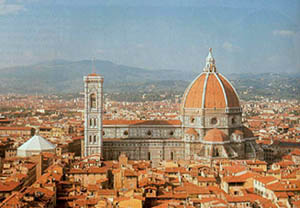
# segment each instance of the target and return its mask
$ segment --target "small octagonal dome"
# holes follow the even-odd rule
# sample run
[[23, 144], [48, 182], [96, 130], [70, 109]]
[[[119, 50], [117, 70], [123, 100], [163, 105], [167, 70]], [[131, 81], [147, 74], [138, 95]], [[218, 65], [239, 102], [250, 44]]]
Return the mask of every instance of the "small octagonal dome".
[[228, 141], [229, 139], [229, 137], [222, 131], [218, 129], [212, 129], [208, 131], [203, 139], [204, 141], [209, 142], [221, 142]]
[[34, 155], [34, 154], [38, 154], [42, 152], [55, 152], [55, 150], [56, 146], [42, 137], [38, 135], [35, 135], [27, 141], [17, 149], [17, 156], [24, 157], [28, 157]]

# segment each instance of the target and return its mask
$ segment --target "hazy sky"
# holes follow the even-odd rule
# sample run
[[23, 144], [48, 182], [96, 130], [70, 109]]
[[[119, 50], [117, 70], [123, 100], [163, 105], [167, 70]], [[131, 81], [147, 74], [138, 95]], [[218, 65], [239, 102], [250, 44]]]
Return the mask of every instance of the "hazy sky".
[[119, 64], [142, 67], [150, 69], [173, 69], [197, 71], [202, 71], [208, 48], [212, 46], [218, 70], [225, 73], [258, 72], [285, 72], [300, 71], [300, 0], [173, 0], [52, 0], [0, 0], [0, 67], [37, 63], [48, 60], [57, 59], [78, 60], [95, 58], [110, 61]]

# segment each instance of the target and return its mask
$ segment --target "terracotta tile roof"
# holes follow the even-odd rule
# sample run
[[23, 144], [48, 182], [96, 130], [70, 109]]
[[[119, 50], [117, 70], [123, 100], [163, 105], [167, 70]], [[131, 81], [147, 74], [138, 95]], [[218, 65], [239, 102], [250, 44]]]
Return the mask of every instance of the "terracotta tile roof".
[[124, 174], [124, 176], [129, 177], [137, 177], [137, 173], [132, 170], [125, 169]]
[[8, 126], [10, 127], [6, 126], [8, 127], [0, 127], [0, 130], [20, 130], [18, 131], [25, 130], [31, 130], [34, 128], [30, 127], [16, 127]]
[[[195, 79], [187, 89], [184, 94], [183, 98], [184, 98], [183, 108], [215, 108], [236, 107], [240, 107], [239, 100], [237, 94], [232, 86], [221, 74], [217, 73], [209, 73], [205, 83], [207, 73], [203, 73]], [[202, 106], [203, 100], [203, 94], [204, 96], [204, 106]], [[226, 99], [227, 101], [227, 107], [226, 104]]]
[[230, 203], [246, 202], [250, 202], [251, 200], [252, 199], [245, 196], [235, 196], [227, 195], [226, 198], [226, 200]]
[[198, 176], [197, 178], [198, 182], [216, 182], [216, 178], [212, 177], [206, 177]]
[[275, 183], [274, 183], [266, 186], [266, 188], [271, 190], [275, 192], [276, 191], [285, 191], [283, 192], [290, 191], [294, 191], [299, 192], [300, 190], [300, 181], [293, 183], [291, 182], [293, 181], [280, 181]]
[[232, 166], [228, 166], [224, 167], [224, 169], [227, 173], [232, 174], [234, 174], [242, 172], [247, 170], [247, 168], [245, 166], [241, 165], [230, 165]]
[[0, 182], [0, 192], [10, 192], [15, 190], [20, 184], [19, 182], [11, 181], [7, 182]]
[[25, 192], [23, 193], [33, 195], [37, 192], [44, 193], [43, 197], [41, 198], [50, 198], [54, 196], [55, 194], [55, 192], [48, 189], [47, 188], [35, 187], [32, 186], [32, 187], [27, 188]]
[[14, 192], [13, 194], [8, 197], [1, 203], [0, 202], [0, 207], [3, 208], [20, 207], [22, 205], [21, 202], [23, 196], [24, 195], [19, 192]]
[[71, 138], [73, 139], [71, 140], [79, 140], [84, 139], [84, 136], [76, 136]]
[[206, 134], [204, 138], [205, 141], [214, 142], [219, 142], [228, 141], [229, 139], [229, 137], [222, 131], [218, 129], [213, 129], [209, 130]]
[[44, 174], [36, 181], [43, 184], [44, 184], [49, 180], [54, 180], [58, 182], [59, 180], [60, 182], [63, 176], [62, 174], [58, 174], [54, 172], [49, 172]]
[[208, 77], [206, 88], [204, 108], [226, 108], [226, 103], [224, 94], [221, 86], [218, 80], [214, 74], [210, 74]]
[[203, 198], [198, 202], [203, 203], [214, 202], [218, 202], [222, 203], [227, 204], [224, 200], [214, 197], [207, 197]]
[[107, 182], [108, 180], [108, 178], [103, 178], [98, 180], [95, 182], [98, 184], [104, 183], [102, 182]]
[[235, 130], [233, 133], [237, 135], [243, 135], [245, 133], [240, 130]]
[[289, 197], [287, 193], [288, 192], [275, 192], [276, 197], [279, 198], [288, 198]]
[[293, 150], [290, 154], [292, 155], [299, 156], [300, 156], [300, 150], [298, 149]]
[[291, 203], [293, 204], [295, 208], [299, 208], [300, 206], [300, 199], [298, 199], [295, 201]]
[[17, 177], [18, 181], [21, 181], [27, 177], [27, 175], [26, 174], [18, 173], [14, 175], [9, 178], [10, 179], [15, 180]]
[[67, 173], [72, 174], [85, 174], [90, 173], [94, 174], [96, 173], [103, 174], [107, 173], [108, 169], [105, 167], [91, 167], [87, 169], [79, 169], [81, 168], [75, 169], [76, 168], [69, 169], [71, 170]]
[[89, 198], [88, 200], [86, 199], [77, 199], [74, 203], [79, 206], [73, 206], [77, 208], [78, 207], [90, 207], [92, 205], [96, 205], [98, 201], [98, 199], [94, 198]]
[[204, 85], [206, 74], [204, 73], [202, 74], [201, 74], [193, 84], [189, 90], [187, 89], [183, 97], [184, 99], [185, 97], [185, 103], [183, 103], [184, 107], [187, 108], [202, 108], [202, 97]]
[[168, 167], [165, 169], [165, 173], [185, 173], [188, 171], [183, 167]]
[[201, 195], [205, 194], [206, 195], [210, 194], [210, 191], [206, 188], [202, 188], [199, 186], [191, 183], [185, 182], [184, 181], [183, 186], [176, 187], [174, 190], [174, 192], [181, 193], [179, 192], [184, 192], [188, 194], [188, 195], [192, 195], [196, 194], [198, 195], [202, 194]]
[[117, 191], [112, 189], [100, 189], [96, 192], [100, 195], [109, 195], [116, 196], [117, 195]]
[[193, 128], [190, 128], [186, 129], [185, 133], [188, 134], [198, 136], [199, 135], [197, 131]]
[[246, 164], [249, 165], [266, 165], [268, 164], [264, 161], [258, 160], [246, 160]]
[[292, 166], [295, 166], [296, 164], [292, 161], [281, 161], [275, 164], [279, 165], [281, 168]]
[[242, 175], [236, 176], [227, 176], [222, 179], [224, 181], [228, 183], [243, 182], [245, 182], [250, 179], [254, 177], [255, 176], [256, 176], [258, 175], [250, 172], [248, 172]]
[[263, 177], [259, 176], [261, 177], [257, 177], [254, 179], [266, 185], [267, 184], [269, 184], [271, 182], [278, 181], [278, 179], [272, 176], [265, 176]]
[[158, 198], [169, 199], [181, 199], [183, 200], [187, 198], [188, 197], [187, 193], [176, 193], [174, 194], [170, 192], [166, 192], [168, 193], [165, 193], [161, 195], [158, 196]]
[[93, 191], [91, 192], [98, 190], [99, 188], [100, 187], [94, 184], [88, 184], [87, 189], [89, 191]]
[[24, 163], [23, 166], [27, 168], [29, 170], [30, 170], [36, 166], [36, 163]]
[[223, 75], [219, 74], [218, 74], [220, 79], [222, 82], [227, 96], [228, 106], [229, 107], [238, 107], [240, 106], [238, 97], [234, 90], [234, 89], [231, 84], [227, 81]]

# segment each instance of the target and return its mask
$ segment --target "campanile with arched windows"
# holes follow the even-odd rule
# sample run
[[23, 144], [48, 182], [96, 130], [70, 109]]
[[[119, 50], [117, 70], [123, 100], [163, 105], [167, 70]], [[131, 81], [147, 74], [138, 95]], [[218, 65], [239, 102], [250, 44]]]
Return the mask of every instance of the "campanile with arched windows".
[[95, 154], [102, 154], [102, 146], [103, 142], [102, 137], [102, 131], [103, 127], [102, 123], [103, 109], [103, 76], [93, 73], [86, 76], [84, 76], [84, 90], [85, 100], [84, 121], [85, 119], [84, 126], [84, 142], [82, 150], [82, 156], [87, 156]]

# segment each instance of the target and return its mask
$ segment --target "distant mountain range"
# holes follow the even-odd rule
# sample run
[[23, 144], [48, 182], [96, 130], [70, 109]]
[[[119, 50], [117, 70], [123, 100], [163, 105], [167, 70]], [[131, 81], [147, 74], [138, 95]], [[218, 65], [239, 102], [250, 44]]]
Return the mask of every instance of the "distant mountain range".
[[[93, 72], [104, 75], [104, 84], [105, 92], [151, 92], [172, 91], [183, 92], [187, 85], [203, 70], [199, 68], [199, 72], [194, 72], [174, 70], [150, 70], [122, 65], [118, 65], [108, 61], [95, 60], [93, 65], [90, 60], [76, 61], [55, 60], [28, 66], [19, 66], [0, 69], [0, 93], [22, 93], [26, 94], [43, 93], [59, 94], [64, 93], [78, 93], [83, 91], [83, 76]], [[263, 73], [259, 74], [224, 74], [229, 79], [230, 79], [239, 92], [242, 97], [253, 97], [262, 95], [267, 96], [283, 98], [300, 98], [300, 73], [289, 74], [285, 73], [280, 74], [276, 73]]]
[[55, 93], [59, 92], [70, 93], [75, 93], [83, 90], [83, 76], [87, 75], [93, 72], [93, 71], [104, 76], [104, 88], [109, 91], [122, 90], [124, 86], [130, 88], [131, 85], [135, 89], [140, 84], [168, 80], [192, 80], [197, 74], [189, 72], [185, 73], [181, 71], [171, 70], [157, 70], [155, 71], [115, 64], [111, 62], [98, 60], [94, 61], [94, 65], [90, 60], [76, 61], [55, 60], [53, 61], [45, 62], [34, 65], [12, 67], [0, 69], [0, 93], [10, 92], [19, 93]]

